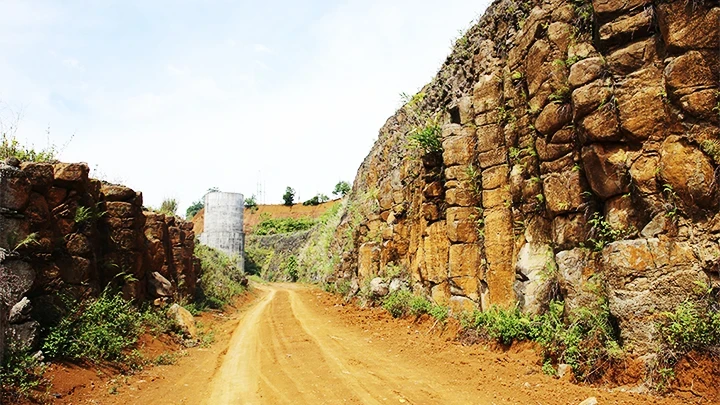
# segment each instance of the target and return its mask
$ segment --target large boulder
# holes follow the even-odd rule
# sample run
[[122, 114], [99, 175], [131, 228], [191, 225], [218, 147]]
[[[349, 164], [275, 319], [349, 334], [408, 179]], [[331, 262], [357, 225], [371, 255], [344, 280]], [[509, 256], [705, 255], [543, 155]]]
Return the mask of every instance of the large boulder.
[[515, 284], [515, 291], [525, 313], [536, 315], [542, 313], [547, 307], [552, 295], [555, 284], [555, 273], [557, 268], [552, 247], [545, 244], [526, 243], [520, 250], [518, 254], [516, 265], [517, 280]]
[[677, 137], [673, 136], [668, 138], [662, 145], [660, 163], [660, 175], [664, 182], [670, 186], [673, 192], [679, 197], [679, 201], [673, 201], [686, 209], [691, 210], [698, 208], [711, 208], [716, 206], [717, 187], [714, 167], [709, 157], [698, 149]]
[[609, 244], [602, 252], [601, 259], [604, 278], [608, 289], [610, 310], [613, 316], [618, 320], [621, 336], [625, 346], [637, 355], [643, 355], [656, 349], [657, 345], [657, 325], [664, 311], [673, 312], [680, 303], [698, 298], [698, 283], [709, 285], [710, 281], [708, 276], [699, 265], [690, 243], [651, 238], [619, 241]]
[[617, 195], [629, 192], [629, 177], [628, 173], [629, 159], [629, 155], [625, 147], [618, 145], [608, 145], [594, 144], [582, 149], [582, 159], [587, 179], [593, 191], [604, 200]]
[[168, 314], [175, 322], [186, 339], [197, 339], [198, 335], [196, 324], [193, 315], [188, 310], [177, 304], [172, 304], [168, 310]]

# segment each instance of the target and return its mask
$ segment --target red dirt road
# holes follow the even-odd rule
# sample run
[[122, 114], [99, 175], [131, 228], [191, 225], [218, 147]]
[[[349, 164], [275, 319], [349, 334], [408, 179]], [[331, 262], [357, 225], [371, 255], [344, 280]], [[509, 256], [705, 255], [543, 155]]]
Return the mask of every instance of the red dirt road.
[[92, 395], [65, 399], [62, 403], [143, 404], [383, 404], [392, 403], [421, 404], [577, 404], [591, 396], [597, 397], [600, 405], [679, 404], [691, 403], [688, 399], [658, 397], [577, 385], [541, 374], [537, 355], [531, 347], [525, 346], [502, 353], [488, 350], [479, 345], [466, 347], [452, 340], [430, 322], [415, 323], [410, 320], [395, 320], [381, 310], [360, 309], [351, 304], [342, 305], [337, 298], [309, 286], [282, 284], [256, 286], [257, 299], [236, 313], [217, 336], [218, 341], [209, 349], [193, 349], [175, 365], [149, 369], [116, 384], [114, 389], [96, 389]]

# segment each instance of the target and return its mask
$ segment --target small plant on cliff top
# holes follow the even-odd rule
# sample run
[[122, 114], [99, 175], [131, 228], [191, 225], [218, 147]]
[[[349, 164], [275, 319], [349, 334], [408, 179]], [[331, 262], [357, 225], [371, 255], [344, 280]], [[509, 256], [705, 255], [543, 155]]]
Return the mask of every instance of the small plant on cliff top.
[[14, 157], [23, 162], [52, 162], [56, 161], [58, 150], [54, 144], [45, 149], [37, 150], [33, 148], [24, 146], [13, 136], [9, 136], [3, 132], [0, 142], [0, 162], [10, 157]]
[[285, 206], [291, 206], [294, 204], [294, 200], [295, 196], [296, 193], [294, 189], [288, 186], [287, 188], [286, 186], [286, 190], [282, 197]]

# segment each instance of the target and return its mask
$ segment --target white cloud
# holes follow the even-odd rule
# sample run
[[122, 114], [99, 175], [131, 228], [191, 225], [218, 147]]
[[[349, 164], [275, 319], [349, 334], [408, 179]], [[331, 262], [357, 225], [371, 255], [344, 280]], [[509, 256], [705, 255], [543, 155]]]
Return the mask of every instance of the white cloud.
[[255, 52], [259, 53], [263, 53], [270, 54], [274, 53], [271, 49], [266, 46], [262, 44], [257, 43], [252, 46], [252, 47]]
[[62, 63], [65, 67], [76, 70], [83, 71], [84, 67], [81, 65], [80, 61], [74, 58], [70, 57], [63, 60]]

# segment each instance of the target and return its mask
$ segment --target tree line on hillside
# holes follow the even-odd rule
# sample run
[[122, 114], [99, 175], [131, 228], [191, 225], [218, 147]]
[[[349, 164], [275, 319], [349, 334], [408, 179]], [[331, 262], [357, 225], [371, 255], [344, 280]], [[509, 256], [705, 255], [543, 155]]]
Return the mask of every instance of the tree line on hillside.
[[[345, 197], [351, 190], [351, 185], [345, 181], [339, 181], [335, 186], [332, 194], [339, 197]], [[319, 193], [309, 199], [303, 202], [303, 205], [308, 206], [315, 206], [325, 202], [329, 201], [329, 196]], [[284, 195], [283, 196], [284, 205], [291, 206], [295, 203], [295, 198], [296, 192], [292, 187], [288, 186]]]
[[[345, 181], [339, 181], [335, 186], [332, 194], [338, 197], [345, 197], [351, 190], [351, 184]], [[194, 202], [186, 209], [186, 218], [190, 220], [201, 210], [204, 208], [204, 199], [200, 199]], [[315, 206], [331, 200], [328, 196], [322, 193], [319, 193], [302, 203], [306, 206]], [[285, 193], [282, 197], [284, 205], [291, 206], [295, 204], [296, 191], [292, 187], [288, 186], [286, 189]], [[254, 209], [258, 205], [256, 196], [254, 194], [250, 197], [245, 199], [244, 204], [245, 208]], [[219, 191], [219, 189], [215, 187], [208, 189], [207, 193]], [[173, 201], [177, 208], [177, 202]]]

